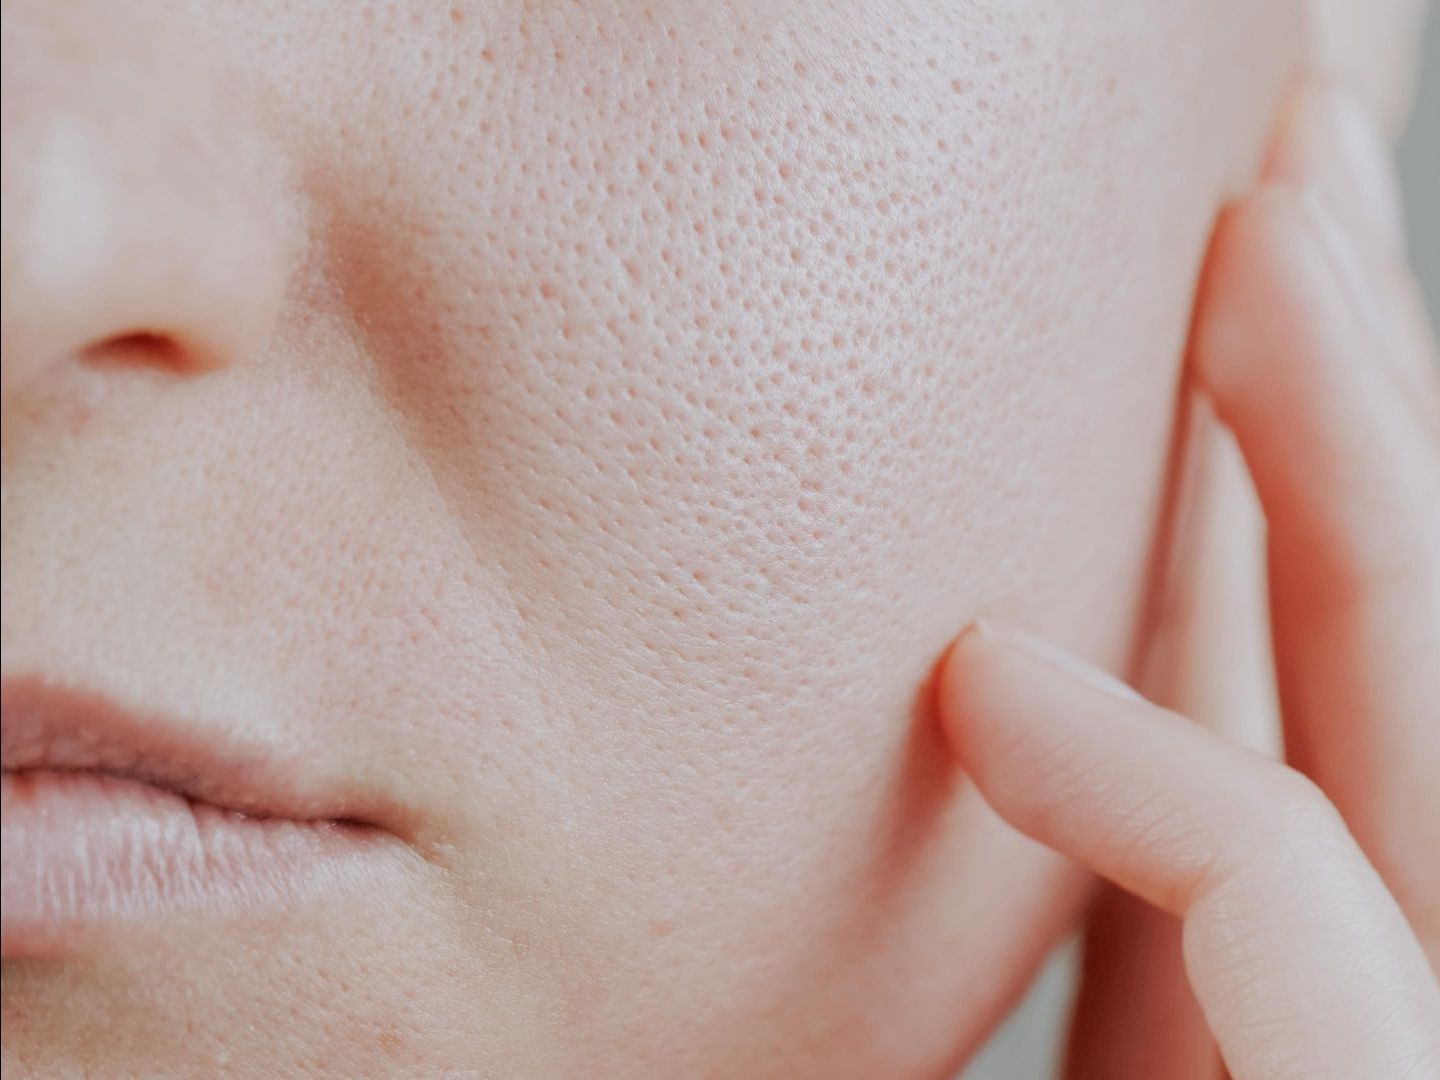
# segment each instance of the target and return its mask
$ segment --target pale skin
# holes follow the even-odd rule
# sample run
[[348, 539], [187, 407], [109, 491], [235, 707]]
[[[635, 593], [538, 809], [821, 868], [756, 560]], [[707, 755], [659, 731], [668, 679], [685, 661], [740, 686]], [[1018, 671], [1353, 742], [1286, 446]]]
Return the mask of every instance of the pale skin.
[[[367, 869], [253, 905], [126, 906], [3, 953], [4, 1076], [127, 1076], [952, 1078], [994, 1031], [1052, 949], [1089, 919], [1086, 984], [1070, 1056], [1077, 1076], [1213, 1076], [1217, 1034], [1191, 992], [1176, 919], [1115, 886], [1094, 899], [1093, 853], [1027, 839], [983, 800], [1027, 826], [966, 737], [949, 744], [933, 705], [939, 663], [976, 615], [1041, 634], [1207, 729], [1252, 742], [1276, 711], [1245, 466], [1208, 435], [1190, 459], [1219, 462], [1194, 509], [1176, 481], [1177, 403], [1208, 401], [1254, 453], [1236, 402], [1263, 404], [1276, 349], [1345, 307], [1274, 302], [1311, 276], [1277, 271], [1246, 211], [1227, 212], [1199, 290], [1216, 216], [1254, 183], [1268, 144], [1267, 184], [1321, 187], [1366, 254], [1358, 276], [1382, 297], [1404, 293], [1390, 211], [1365, 230], [1342, 154], [1319, 109], [1284, 105], [1304, 68], [1357, 92], [1349, 116], [1395, 136], [1406, 114], [1417, 0], [661, 0], [567, 3], [532, 0], [3, 0], [2, 626], [6, 734], [49, 709], [49, 752], [110, 712], [131, 718], [91, 768], [124, 772], [152, 753], [158, 776], [219, 804], [237, 776], [258, 810], [363, 828]], [[1414, 899], [1434, 895], [1414, 825], [1427, 767], [1395, 700], [1348, 702], [1341, 730], [1286, 690], [1291, 758], [1326, 790], [1415, 933]], [[1401, 476], [1428, 475], [1384, 452], [1385, 484], [1361, 476], [1367, 536], [1405, 537], [1420, 497], [1375, 502]], [[1256, 378], [1221, 394], [1198, 335], [1227, 292], [1245, 298], [1223, 350]], [[1366, 672], [1428, 700], [1396, 653], [1348, 647], [1303, 671]], [[1327, 446], [1287, 400], [1275, 432]], [[1416, 362], [1402, 402], [1433, 401], [1433, 375]], [[944, 710], [954, 733], [983, 731], [984, 713]], [[1214, 779], [1182, 745], [1164, 767]], [[1109, 738], [1108, 705], [1093, 711], [1091, 747]], [[1143, 753], [1157, 719], [1108, 762]], [[1382, 353], [1362, 341], [1343, 350], [1363, 368]], [[33, 884], [43, 859], [4, 858]], [[1155, 589], [1165, 550], [1181, 565]], [[1389, 940], [1369, 955], [1399, 971]], [[1379, 446], [1411, 430], [1383, 420]]]
[[[994, 808], [1020, 830], [1090, 867], [1123, 890], [1098, 905], [1068, 1064], [1071, 1076], [1214, 1076], [1220, 1062], [1238, 1078], [1431, 1076], [1440, 1068], [1440, 884], [1434, 852], [1440, 849], [1440, 740], [1435, 722], [1440, 683], [1440, 367], [1415, 286], [1402, 265], [1396, 212], [1373, 182], [1381, 161], [1346, 139], [1360, 106], [1330, 87], [1301, 90], [1277, 132], [1261, 185], [1223, 214], [1212, 244], [1191, 347], [1190, 384], [1234, 435], [1266, 519], [1270, 614], [1286, 760], [1277, 762], [1153, 703], [1046, 644], [983, 621], [961, 636], [944, 667], [938, 706], [958, 758]], [[1244, 545], [1211, 546], [1204, 559], [1183, 568], [1237, 599], [1197, 607], [1185, 584], [1170, 590], [1184, 610], [1161, 617], [1171, 633], [1215, 660], [1216, 612], [1241, 621], [1255, 611]], [[1206, 678], [1182, 660], [1168, 667], [1173, 682], [1154, 691], [1225, 725], [1264, 712], [1263, 684], [1220, 667], [1204, 700], [1194, 690]], [[1212, 512], [1244, 512], [1233, 489], [1212, 493]]]

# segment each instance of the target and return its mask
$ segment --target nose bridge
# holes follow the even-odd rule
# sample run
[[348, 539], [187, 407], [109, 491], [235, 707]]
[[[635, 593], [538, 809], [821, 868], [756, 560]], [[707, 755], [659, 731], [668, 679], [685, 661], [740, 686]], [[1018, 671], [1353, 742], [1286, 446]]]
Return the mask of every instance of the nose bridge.
[[102, 42], [87, 42], [84, 60], [31, 54], [11, 39], [6, 50], [18, 71], [6, 76], [3, 253], [3, 380], [6, 393], [54, 364], [99, 357], [116, 347], [179, 371], [200, 371], [240, 361], [263, 347], [272, 329], [286, 279], [285, 251], [275, 215], [256, 179], [253, 140], [224, 117], [194, 66], [168, 63], [151, 50], [110, 49]]

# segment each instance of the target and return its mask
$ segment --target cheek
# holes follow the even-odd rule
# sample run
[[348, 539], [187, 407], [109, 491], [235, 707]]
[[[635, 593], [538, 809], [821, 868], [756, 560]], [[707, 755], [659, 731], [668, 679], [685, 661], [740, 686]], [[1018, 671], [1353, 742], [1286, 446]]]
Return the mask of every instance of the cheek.
[[[723, 3], [712, 18], [625, 13], [577, 34], [557, 11], [507, 28], [509, 7], [438, 35], [418, 65], [404, 33], [371, 26], [366, 41], [397, 42], [383, 82], [336, 91], [338, 113], [365, 101], [373, 117], [309, 118], [326, 242], [289, 341], [295, 357], [354, 357], [354, 397], [341, 400], [329, 365], [284, 369], [307, 386], [303, 455], [259, 428], [275, 468], [243, 470], [291, 496], [242, 555], [288, 560], [290, 595], [240, 574], [260, 625], [288, 628], [273, 661], [320, 727], [422, 818], [423, 833], [458, 864], [455, 927], [492, 966], [603, 1031], [651, 1046], [653, 1017], [733, 1011], [792, 1040], [792, 1014], [871, 1016], [895, 972], [933, 971], [934, 944], [960, 925], [953, 831], [927, 828], [951, 807], [947, 760], [915, 717], [924, 678], [948, 640], [978, 610], [1021, 618], [1101, 661], [1119, 662], [1127, 641], [1162, 475], [1189, 296], [1213, 211], [1251, 157], [1278, 81], [1283, 5], [1116, 2], [1103, 20], [1055, 14], [1055, 5], [947, 5], [906, 27], [888, 2], [740, 27]], [[966, 862], [963, 890], [1000, 897], [1014, 880]], [[1017, 971], [1015, 925], [983, 945]], [[942, 899], [915, 919], [896, 897]], [[889, 861], [907, 837], [904, 874]], [[624, 986], [607, 1005], [591, 991]]]
[[979, 605], [1032, 607], [1066, 630], [1103, 599], [1112, 610], [1087, 625], [1098, 653], [1118, 650], [1162, 462], [1186, 303], [1208, 216], [1235, 161], [1210, 152], [1263, 87], [1241, 86], [1215, 98], [1217, 118], [1177, 128], [1207, 73], [1177, 65], [1145, 14], [1116, 18], [1118, 42], [1080, 21], [1028, 10], [1007, 18], [965, 6], [921, 35], [894, 33], [886, 10], [817, 16], [814, 25], [746, 29], [639, 16], [578, 46], [561, 32], [494, 33], [467, 95], [442, 86], [430, 95], [448, 103], [417, 134], [452, 148], [442, 175], [406, 177], [391, 194], [410, 232], [361, 233], [406, 280], [352, 280], [350, 291], [380, 315], [368, 329], [384, 365], [386, 388], [472, 538], [517, 596], [525, 629], [589, 688], [662, 685], [670, 707], [772, 716], [777, 705], [807, 709], [835, 678], [895, 694], [894, 658], [912, 656], [909, 678]]

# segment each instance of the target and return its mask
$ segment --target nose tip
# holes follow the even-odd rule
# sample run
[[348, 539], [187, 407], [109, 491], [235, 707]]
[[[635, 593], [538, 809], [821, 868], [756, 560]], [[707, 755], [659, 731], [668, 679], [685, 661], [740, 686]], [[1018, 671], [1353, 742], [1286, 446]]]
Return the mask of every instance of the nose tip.
[[117, 102], [114, 94], [53, 95], [33, 78], [25, 80], [21, 101], [6, 103], [3, 248], [3, 383], [5, 396], [55, 363], [111, 361], [152, 364], [179, 372], [199, 372], [235, 363], [263, 348], [271, 333], [286, 279], [284, 252], [272, 213], [257, 191], [242, 154], [193, 107], [148, 101]]

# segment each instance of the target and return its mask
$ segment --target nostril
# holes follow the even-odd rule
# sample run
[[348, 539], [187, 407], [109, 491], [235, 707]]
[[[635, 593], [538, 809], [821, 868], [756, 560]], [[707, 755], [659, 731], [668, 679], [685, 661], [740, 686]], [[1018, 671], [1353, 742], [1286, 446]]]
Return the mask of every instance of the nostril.
[[80, 355], [82, 360], [93, 365], [109, 367], [151, 367], [177, 372], [187, 371], [195, 366], [175, 339], [165, 334], [141, 330], [115, 335], [85, 348]]

